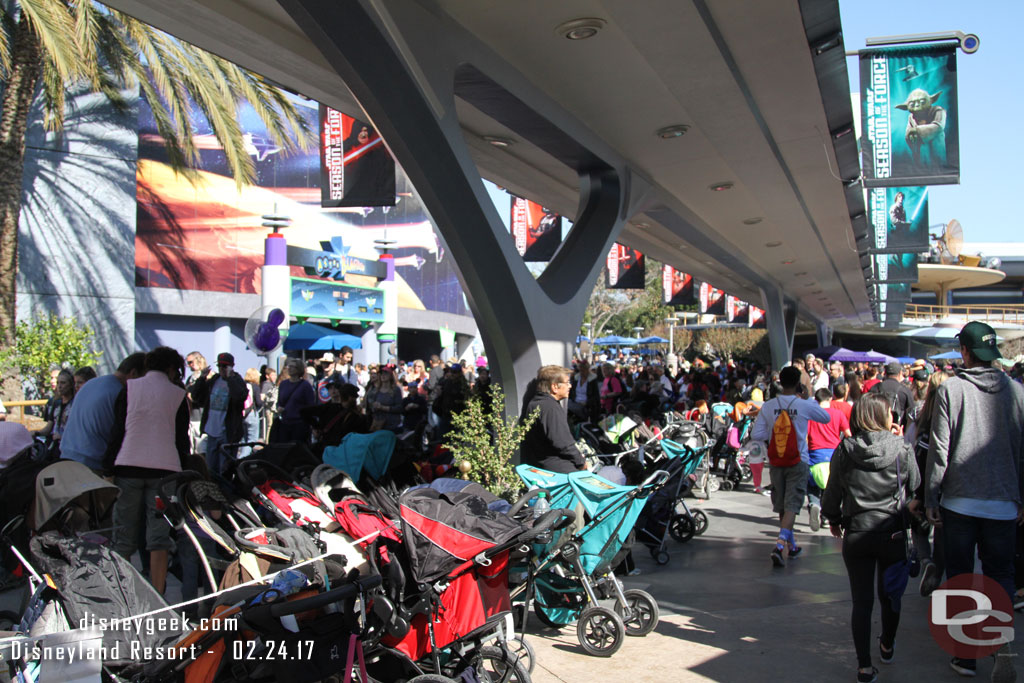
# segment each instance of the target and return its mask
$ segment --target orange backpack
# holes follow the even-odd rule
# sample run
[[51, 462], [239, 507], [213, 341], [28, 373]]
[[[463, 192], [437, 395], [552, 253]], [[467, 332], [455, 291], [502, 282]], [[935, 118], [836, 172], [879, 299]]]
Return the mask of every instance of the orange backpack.
[[767, 454], [769, 466], [774, 467], [789, 467], [795, 465], [801, 461], [800, 451], [797, 436], [796, 428], [789, 414], [788, 407], [781, 411], [774, 422], [768, 444]]

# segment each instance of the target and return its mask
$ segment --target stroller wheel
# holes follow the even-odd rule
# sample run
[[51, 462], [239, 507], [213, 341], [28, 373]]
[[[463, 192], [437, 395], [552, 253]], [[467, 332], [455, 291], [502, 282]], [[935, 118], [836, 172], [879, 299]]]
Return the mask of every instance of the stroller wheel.
[[709, 524], [709, 520], [706, 514], [701, 510], [697, 510], [692, 513], [695, 535], [702, 535], [707, 529]]
[[745, 464], [740, 466], [740, 475], [741, 483], [750, 483], [753, 477], [752, 472], [749, 466]]
[[713, 492], [718, 491], [721, 487], [721, 481], [718, 477], [714, 476], [709, 476], [706, 489], [709, 494]]
[[590, 607], [584, 611], [577, 623], [577, 634], [580, 644], [587, 653], [594, 656], [608, 657], [614, 654], [621, 646], [625, 636], [625, 626], [620, 616], [613, 611], [603, 607]]
[[535, 665], [535, 652], [533, 647], [525, 637], [521, 635], [507, 641], [506, 645], [513, 658], [517, 658], [519, 663], [526, 669], [528, 673], [532, 673]]
[[658, 565], [665, 565], [670, 561], [671, 557], [667, 551], [662, 550], [657, 553], [654, 559]]
[[696, 527], [695, 522], [692, 516], [688, 514], [674, 514], [669, 522], [669, 533], [673, 539], [681, 543], [685, 543], [692, 539], [696, 532]]
[[734, 488], [734, 482], [730, 479], [726, 479], [720, 482], [720, 486], [721, 490], [726, 491], [732, 491]]
[[629, 614], [629, 619], [624, 615], [625, 609], [620, 601], [615, 603], [615, 610], [623, 619], [627, 636], [639, 637], [647, 635], [657, 626], [659, 619], [659, 608], [655, 599], [647, 592], [636, 589], [632, 589], [624, 591]]
[[408, 680], [407, 683], [456, 683], [454, 680], [444, 676], [436, 674], [423, 674]]
[[480, 648], [475, 668], [480, 681], [484, 683], [490, 682], [497, 683], [530, 683], [531, 679], [524, 662], [503, 646], [485, 646]]

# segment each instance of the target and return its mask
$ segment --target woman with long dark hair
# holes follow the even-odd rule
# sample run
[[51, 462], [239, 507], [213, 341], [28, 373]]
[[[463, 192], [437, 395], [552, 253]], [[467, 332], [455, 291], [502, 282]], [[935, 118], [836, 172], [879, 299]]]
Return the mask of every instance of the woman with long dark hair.
[[822, 501], [822, 515], [828, 520], [833, 536], [843, 539], [843, 557], [848, 572], [852, 597], [851, 627], [858, 661], [858, 682], [871, 683], [877, 680], [877, 671], [872, 665], [870, 642], [871, 616], [876, 585], [881, 608], [882, 632], [879, 641], [879, 657], [883, 664], [893, 663], [900, 612], [900, 601], [905, 585], [894, 585], [887, 578], [887, 569], [907, 559], [905, 511], [914, 512], [919, 505], [916, 499], [905, 505], [920, 484], [919, 470], [910, 445], [903, 440], [901, 428], [895, 425], [887, 398], [882, 393], [867, 393], [859, 400], [853, 412], [853, 436], [840, 443], [831, 461], [830, 476]]

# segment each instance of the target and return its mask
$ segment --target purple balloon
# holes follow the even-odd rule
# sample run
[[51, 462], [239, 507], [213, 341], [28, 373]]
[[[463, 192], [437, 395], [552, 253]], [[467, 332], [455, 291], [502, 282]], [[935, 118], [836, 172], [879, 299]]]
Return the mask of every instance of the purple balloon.
[[274, 349], [280, 343], [280, 333], [276, 325], [269, 322], [260, 325], [253, 337], [253, 344], [258, 351], [265, 353]]
[[279, 308], [274, 308], [266, 318], [267, 325], [271, 325], [275, 328], [280, 328], [281, 324], [285, 322], [285, 311]]

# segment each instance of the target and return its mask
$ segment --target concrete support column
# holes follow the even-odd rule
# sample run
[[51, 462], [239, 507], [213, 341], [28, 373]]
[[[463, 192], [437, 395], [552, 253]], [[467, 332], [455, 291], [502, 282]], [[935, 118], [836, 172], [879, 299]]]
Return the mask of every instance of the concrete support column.
[[769, 337], [772, 364], [773, 370], [778, 370], [791, 360], [795, 328], [796, 312], [791, 306], [787, 306], [779, 289], [762, 289], [766, 324]]
[[824, 347], [832, 344], [833, 329], [823, 322], [816, 323], [817, 342], [819, 347]]
[[215, 356], [209, 363], [214, 366], [216, 362], [216, 355], [225, 352], [232, 353], [232, 342], [231, 323], [229, 319], [221, 318], [216, 318], [214, 321], [214, 350]]
[[[506, 392], [508, 413], [517, 414], [522, 390], [543, 364], [568, 364], [574, 339], [604, 258], [628, 214], [626, 163], [600, 144], [583, 125], [523, 80], [486, 46], [455, 25], [444, 24], [421, 3], [356, 0], [278, 0], [342, 78], [416, 188], [455, 260], [461, 283], [483, 339], [491, 370]], [[536, 280], [522, 261], [483, 185], [455, 114], [455, 95], [577, 172], [581, 192], [574, 226], [544, 273]]]

